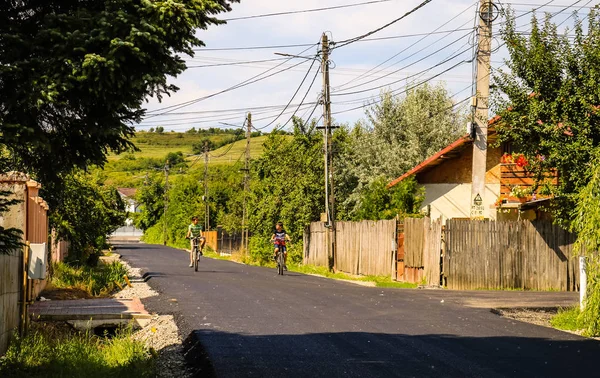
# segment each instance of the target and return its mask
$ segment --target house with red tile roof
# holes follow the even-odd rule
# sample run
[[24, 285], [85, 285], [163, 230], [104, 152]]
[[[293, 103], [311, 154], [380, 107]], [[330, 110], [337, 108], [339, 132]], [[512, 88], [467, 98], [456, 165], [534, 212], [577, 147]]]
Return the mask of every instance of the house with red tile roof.
[[[494, 126], [501, 118], [495, 117], [488, 121], [488, 142], [485, 184], [485, 192], [482, 199], [484, 208], [484, 218], [494, 220], [539, 219], [548, 217], [547, 213], [540, 209], [540, 205], [547, 202], [551, 198], [542, 196], [538, 191], [534, 192], [535, 182], [533, 173], [527, 170], [527, 163], [524, 157], [515, 158], [510, 143], [497, 144], [497, 133]], [[469, 135], [465, 135], [428, 158], [401, 176], [389, 183], [389, 188], [412, 176], [425, 188], [425, 198], [422, 211], [434, 219], [470, 218], [473, 154], [473, 140]], [[548, 177], [555, 186], [558, 182], [558, 174], [551, 171]]]

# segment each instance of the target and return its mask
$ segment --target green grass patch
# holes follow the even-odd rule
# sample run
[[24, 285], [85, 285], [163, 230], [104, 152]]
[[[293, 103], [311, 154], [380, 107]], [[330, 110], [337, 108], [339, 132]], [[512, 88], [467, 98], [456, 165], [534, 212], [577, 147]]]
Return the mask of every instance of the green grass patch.
[[65, 289], [75, 289], [84, 291], [91, 297], [99, 297], [108, 295], [117, 289], [117, 282], [122, 286], [125, 282], [123, 276], [127, 274], [126, 268], [120, 262], [116, 261], [109, 264], [101, 264], [97, 267], [81, 266], [74, 266], [61, 262], [53, 264], [53, 274], [51, 280], [51, 284], [54, 288]]
[[580, 330], [584, 327], [579, 320], [580, 312], [579, 307], [572, 307], [570, 308], [560, 309], [556, 315], [550, 320], [550, 324], [555, 328], [562, 330], [575, 331]]
[[117, 378], [144, 377], [155, 377], [155, 368], [154, 359], [150, 350], [140, 341], [132, 340], [130, 329], [121, 330], [112, 338], [97, 337], [89, 333], [76, 332], [65, 326], [60, 327], [50, 323], [33, 323], [30, 331], [26, 337], [22, 338], [16, 337], [11, 344], [5, 356], [0, 359], [0, 376], [5, 377], [25, 378], [84, 377], [113, 377]]

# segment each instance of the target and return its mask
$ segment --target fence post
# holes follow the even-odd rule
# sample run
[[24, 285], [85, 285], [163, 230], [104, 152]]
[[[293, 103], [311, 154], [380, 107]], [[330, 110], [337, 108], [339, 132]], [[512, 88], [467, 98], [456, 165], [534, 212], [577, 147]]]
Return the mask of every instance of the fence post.
[[580, 310], [583, 311], [585, 307], [585, 300], [587, 288], [587, 270], [586, 257], [584, 256], [580, 256], [579, 258], [580, 278]]

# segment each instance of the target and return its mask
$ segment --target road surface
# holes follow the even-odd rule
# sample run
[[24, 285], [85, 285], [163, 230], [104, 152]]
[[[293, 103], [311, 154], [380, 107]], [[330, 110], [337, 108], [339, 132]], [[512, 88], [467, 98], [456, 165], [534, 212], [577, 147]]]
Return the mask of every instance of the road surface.
[[[248, 266], [226, 261], [203, 259], [198, 273], [187, 266], [189, 261], [185, 252], [161, 246], [141, 244], [122, 244], [117, 249], [124, 259], [145, 272], [149, 284], [160, 292], [160, 296], [148, 299], [144, 304], [152, 311], [174, 314], [184, 338], [191, 333], [191, 340], [199, 340], [201, 347], [189, 350], [193, 357], [207, 356], [211, 366], [201, 363], [199, 376], [234, 377], [544, 377], [600, 377], [600, 343], [556, 330], [506, 319], [495, 315], [485, 308], [472, 308], [464, 305], [479, 297], [527, 298], [527, 293], [454, 292], [448, 291], [385, 289], [368, 287], [290, 272], [281, 278], [273, 269]], [[556, 298], [573, 298], [572, 294], [557, 293]]]

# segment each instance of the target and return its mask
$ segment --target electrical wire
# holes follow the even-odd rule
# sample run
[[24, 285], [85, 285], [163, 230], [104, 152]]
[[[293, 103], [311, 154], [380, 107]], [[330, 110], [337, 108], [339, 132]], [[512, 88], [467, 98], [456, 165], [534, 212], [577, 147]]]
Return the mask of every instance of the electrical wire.
[[[285, 112], [292, 102], [304, 84], [304, 83], [312, 69], [314, 65], [317, 60], [317, 56], [315, 56], [312, 60], [311, 64], [308, 70], [302, 80], [300, 84], [297, 88], [293, 95], [290, 99], [288, 103], [277, 117], [275, 117], [272, 121], [258, 129], [257, 130], [263, 129], [271, 125]], [[318, 74], [318, 69], [317, 72]], [[313, 82], [314, 84], [314, 79]], [[311, 86], [312, 88], [312, 83]], [[302, 100], [301, 103], [302, 105]]]
[[[431, 80], [444, 74], [445, 73], [450, 71], [466, 63], [471, 63], [471, 60], [466, 60], [457, 63], [454, 65], [438, 73], [427, 79], [413, 85], [406, 87], [407, 86], [394, 90], [390, 91], [391, 94], [401, 94], [406, 93], [411, 90], [420, 86]], [[344, 111], [333, 112], [332, 115], [344, 113], [355, 110], [360, 109], [373, 104], [381, 102], [381, 98], [380, 100], [375, 101], [370, 104], [364, 104], [360, 106], [349, 109], [343, 110]]]
[[346, 8], [354, 7], [372, 4], [388, 2], [393, 0], [374, 0], [370, 1], [358, 3], [326, 7], [291, 11], [279, 12], [247, 16], [238, 17], [226, 19], [223, 21], [233, 21], [260, 18], [278, 16], [296, 14], [324, 11]]
[[[300, 108], [301, 105], [303, 104], [311, 90], [313, 86], [320, 71], [321, 67], [319, 67], [316, 72], [310, 85], [299, 105], [294, 112], [286, 122], [280, 127], [275, 129], [276, 131], [284, 129], [297, 113]], [[318, 107], [319, 103], [320, 102], [317, 102], [316, 107]]]
[[396, 23], [420, 9], [429, 3], [434, 0], [425, 0], [418, 5], [398, 18], [374, 30], [359, 36], [346, 40], [338, 42], [332, 43], [334, 45], [332, 49], [344, 47], [345, 46], [358, 41], [378, 32]]
[[[441, 65], [446, 63], [450, 60], [454, 59], [459, 56], [463, 54], [464, 52], [468, 51], [472, 48], [469, 46], [466, 50], [462, 51], [457, 55], [440, 62], [429, 68], [418, 73], [386, 84], [373, 87], [366, 89], [355, 91], [350, 92], [332, 93], [331, 96], [342, 96], [366, 92], [371, 90], [380, 89], [390, 85], [395, 84], [399, 82], [428, 71]], [[466, 37], [468, 35], [464, 35], [459, 38], [451, 43], [444, 46], [430, 54], [395, 71], [392, 74], [409, 67], [426, 59], [448, 47]], [[359, 87], [365, 84], [360, 84], [358, 85], [347, 88], [348, 90]], [[373, 82], [390, 75], [385, 75], [374, 80], [370, 82]]]
[[[442, 32], [438, 32], [439, 29], [451, 22], [477, 4], [476, 2], [465, 9], [443, 24], [439, 26], [431, 32], [423, 34], [424, 36], [384, 61], [380, 63], [366, 72], [347, 82], [335, 88], [338, 90], [357, 80], [361, 79], [363, 77], [370, 77], [373, 75], [367, 75], [409, 49], [413, 47], [428, 37], [435, 34], [442, 33], [447, 33], [449, 34], [441, 39], [446, 37], [452, 33], [461, 30], [462, 26], [456, 29]], [[424, 49], [431, 46], [441, 40], [438, 40], [426, 46], [422, 49], [399, 61], [393, 64], [397, 64], [413, 56]], [[383, 70], [380, 70], [376, 72], [377, 74]], [[468, 28], [465, 30], [473, 30]]]
[[[199, 102], [216, 96], [257, 82], [266, 79], [300, 65], [307, 61], [302, 61], [292, 66], [275, 72], [263, 77], [260, 77], [277, 68], [294, 57], [290, 57], [283, 62], [261, 73], [235, 85], [209, 95], [192, 100], [158, 109], [151, 112], [152, 114], [145, 118], [150, 118], [159, 115], [166, 114], [170, 112]], [[297, 55], [300, 55], [307, 51], [312, 47], [316, 46], [318, 44], [314, 44]], [[155, 111], [161, 111], [166, 110], [162, 113], [158, 114], [154, 114]]]

